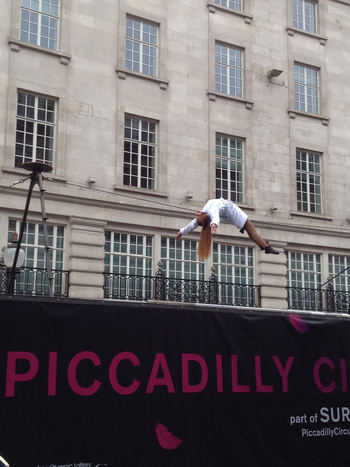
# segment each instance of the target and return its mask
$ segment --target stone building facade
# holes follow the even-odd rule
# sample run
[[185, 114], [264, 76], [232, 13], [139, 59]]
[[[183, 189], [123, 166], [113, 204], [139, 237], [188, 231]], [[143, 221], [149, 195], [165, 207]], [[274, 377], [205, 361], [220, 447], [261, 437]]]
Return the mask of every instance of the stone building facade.
[[[29, 174], [20, 165], [27, 160], [44, 161], [54, 167], [44, 181], [51, 242], [55, 254], [54, 268], [70, 271], [69, 297], [99, 299], [104, 298], [104, 271], [155, 275], [160, 261], [167, 276], [206, 280], [214, 263], [219, 281], [261, 285], [261, 307], [287, 309], [287, 286], [318, 288], [330, 276], [350, 266], [350, 213], [346, 202], [350, 194], [349, 182], [350, 52], [350, 0], [198, 0], [194, 2], [158, 0], [15, 0], [3, 2], [0, 26], [0, 239], [5, 246], [12, 231], [18, 230], [28, 188], [28, 181], [8, 187]], [[220, 197], [230, 198], [245, 210], [263, 236], [282, 253], [278, 256], [268, 257], [234, 227], [222, 222], [214, 239], [213, 254], [204, 265], [196, 261], [195, 244], [200, 235], [197, 231], [177, 243], [174, 239], [179, 228], [188, 223], [209, 198]], [[36, 192], [31, 202], [24, 244], [28, 251], [27, 264], [32, 267], [42, 267], [39, 199]], [[341, 274], [335, 286], [348, 292], [348, 271]]]

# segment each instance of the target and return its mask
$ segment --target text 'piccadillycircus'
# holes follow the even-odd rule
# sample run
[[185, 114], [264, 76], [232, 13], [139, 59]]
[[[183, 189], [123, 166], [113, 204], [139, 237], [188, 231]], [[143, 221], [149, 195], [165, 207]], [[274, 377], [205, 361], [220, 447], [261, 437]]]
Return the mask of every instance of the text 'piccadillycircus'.
[[[82, 351], [77, 353], [68, 361], [61, 362], [59, 352], [49, 352], [45, 358], [40, 360], [35, 353], [26, 351], [9, 351], [7, 355], [7, 361], [2, 363], [2, 368], [6, 367], [5, 397], [15, 397], [17, 388], [37, 379], [47, 387], [47, 396], [57, 396], [57, 379], [64, 375], [71, 391], [80, 396], [93, 396], [105, 385], [109, 385], [116, 394], [125, 396], [140, 392], [151, 394], [160, 387], [169, 393], [199, 393], [209, 389], [218, 393], [244, 393], [255, 392], [260, 393], [289, 392], [291, 379], [298, 371], [298, 366], [294, 356], [285, 357], [256, 355], [249, 358], [236, 355], [215, 354], [207, 360], [198, 353], [180, 353], [174, 366], [175, 356], [167, 357], [165, 353], [156, 353], [152, 356], [147, 356], [147, 367], [139, 356], [132, 352], [124, 351], [117, 354], [110, 360], [103, 362], [97, 353], [90, 351]], [[331, 393], [337, 388], [344, 393], [348, 393], [347, 365], [345, 359], [341, 358], [335, 361], [327, 357], [321, 357], [311, 364], [309, 379], [316, 389], [323, 393]], [[83, 377], [85, 385], [81, 383]]]

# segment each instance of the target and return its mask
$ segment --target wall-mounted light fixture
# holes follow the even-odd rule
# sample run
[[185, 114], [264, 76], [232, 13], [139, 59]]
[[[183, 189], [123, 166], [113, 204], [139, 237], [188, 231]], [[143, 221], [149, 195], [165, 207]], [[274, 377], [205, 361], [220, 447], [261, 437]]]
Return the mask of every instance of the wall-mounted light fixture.
[[283, 70], [273, 69], [272, 69], [267, 72], [267, 77], [270, 79], [274, 77], [276, 77], [283, 73]]

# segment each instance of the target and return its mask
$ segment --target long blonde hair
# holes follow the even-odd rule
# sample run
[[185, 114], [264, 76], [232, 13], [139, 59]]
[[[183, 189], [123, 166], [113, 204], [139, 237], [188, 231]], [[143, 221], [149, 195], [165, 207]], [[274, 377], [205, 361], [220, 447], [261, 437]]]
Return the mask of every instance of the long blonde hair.
[[202, 230], [200, 236], [197, 253], [199, 259], [202, 260], [206, 259], [209, 257], [211, 249], [212, 238], [210, 222], [210, 218], [207, 214], [204, 217]]

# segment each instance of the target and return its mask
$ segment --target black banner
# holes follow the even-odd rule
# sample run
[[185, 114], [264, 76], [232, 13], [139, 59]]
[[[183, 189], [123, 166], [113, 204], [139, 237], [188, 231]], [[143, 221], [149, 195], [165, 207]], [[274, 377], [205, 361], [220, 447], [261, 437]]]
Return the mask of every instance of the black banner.
[[0, 453], [12, 467], [211, 467], [215, 466], [344, 467], [348, 464], [348, 449], [350, 438], [350, 402], [348, 397], [350, 377], [350, 320], [331, 316], [267, 313], [260, 311], [224, 311], [201, 307], [88, 303], [23, 300], [0, 300], [0, 349]]

